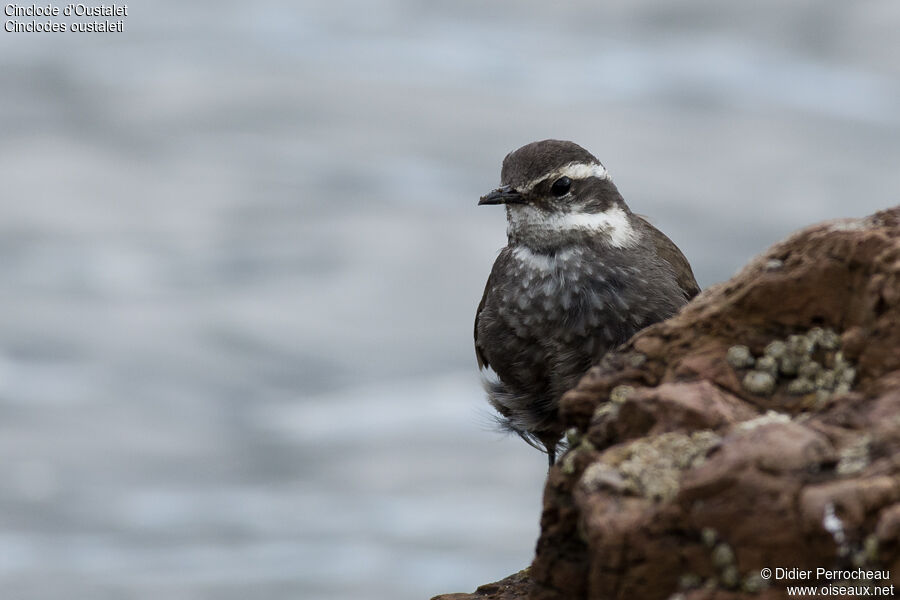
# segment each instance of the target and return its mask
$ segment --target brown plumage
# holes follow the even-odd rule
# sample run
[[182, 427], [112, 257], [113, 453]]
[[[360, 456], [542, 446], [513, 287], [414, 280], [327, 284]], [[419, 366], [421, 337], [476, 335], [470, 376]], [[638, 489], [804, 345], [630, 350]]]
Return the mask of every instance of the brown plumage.
[[509, 242], [496, 259], [476, 314], [474, 331], [476, 356], [480, 369], [493, 369], [497, 378], [486, 378], [487, 398], [498, 412], [503, 426], [547, 453], [552, 466], [563, 429], [558, 417], [558, 402], [563, 393], [573, 387], [590, 366], [642, 328], [670, 316], [699, 292], [689, 263], [674, 243], [645, 219], [631, 212], [598, 159], [573, 142], [546, 140], [524, 146], [504, 158], [500, 187], [482, 198], [478, 204], [506, 204]]

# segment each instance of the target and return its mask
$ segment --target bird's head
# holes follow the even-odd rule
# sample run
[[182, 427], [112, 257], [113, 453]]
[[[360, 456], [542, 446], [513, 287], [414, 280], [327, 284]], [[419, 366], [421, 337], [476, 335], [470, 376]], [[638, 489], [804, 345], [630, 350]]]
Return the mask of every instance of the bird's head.
[[544, 140], [528, 144], [508, 154], [503, 161], [500, 187], [480, 198], [479, 205], [506, 204], [509, 244], [524, 244], [536, 249], [552, 249], [589, 238], [614, 247], [626, 247], [634, 244], [639, 236], [631, 221], [631, 213], [603, 165], [590, 152], [570, 141]]

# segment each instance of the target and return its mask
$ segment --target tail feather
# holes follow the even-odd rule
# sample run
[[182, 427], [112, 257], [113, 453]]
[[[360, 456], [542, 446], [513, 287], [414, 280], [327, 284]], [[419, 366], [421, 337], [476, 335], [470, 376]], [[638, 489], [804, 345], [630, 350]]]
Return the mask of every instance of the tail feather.
[[[489, 402], [496, 410], [495, 420], [499, 431], [506, 433], [512, 433], [518, 436], [530, 446], [540, 451], [548, 454], [550, 465], [554, 464], [556, 455], [564, 450], [558, 441], [558, 437], [551, 434], [552, 429], [548, 427], [547, 418], [541, 418], [538, 411], [526, 409], [533, 404], [533, 400], [511, 392], [498, 378], [485, 376], [483, 380], [483, 386], [487, 394]], [[554, 442], [547, 442], [552, 438]]]

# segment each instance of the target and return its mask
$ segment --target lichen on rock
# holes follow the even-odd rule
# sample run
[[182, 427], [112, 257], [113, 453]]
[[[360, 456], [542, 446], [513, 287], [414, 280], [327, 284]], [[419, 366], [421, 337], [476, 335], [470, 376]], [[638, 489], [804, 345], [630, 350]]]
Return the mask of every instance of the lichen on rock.
[[857, 371], [845, 358], [840, 350], [841, 342], [840, 336], [833, 330], [815, 326], [805, 333], [789, 335], [785, 340], [774, 340], [765, 347], [761, 356], [755, 358], [747, 346], [737, 345], [730, 347], [726, 356], [727, 362], [737, 370], [749, 368], [742, 380], [743, 389], [755, 395], [771, 396], [779, 384], [786, 385], [787, 393], [797, 396], [815, 395], [805, 400], [805, 406], [812, 408], [820, 407], [834, 395], [850, 392]]
[[624, 446], [611, 449], [609, 453], [584, 471], [581, 483], [587, 490], [596, 491], [604, 488], [621, 493], [627, 493], [658, 501], [672, 499], [678, 492], [681, 472], [688, 468], [695, 467], [704, 459], [706, 452], [719, 442], [720, 436], [710, 431], [701, 431], [690, 434], [671, 432], [648, 439], [637, 440]]

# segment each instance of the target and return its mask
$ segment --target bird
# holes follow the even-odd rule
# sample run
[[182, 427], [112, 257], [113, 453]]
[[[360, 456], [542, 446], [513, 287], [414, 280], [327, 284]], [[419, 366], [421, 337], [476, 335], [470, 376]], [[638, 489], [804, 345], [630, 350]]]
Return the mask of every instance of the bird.
[[503, 160], [499, 187], [480, 197], [478, 205], [505, 205], [507, 221], [507, 244], [496, 257], [476, 313], [474, 331], [476, 357], [490, 404], [495, 408], [501, 428], [519, 435], [528, 444], [546, 453], [552, 469], [564, 430], [558, 414], [560, 398], [600, 359], [645, 327], [674, 315], [700, 291], [689, 262], [677, 246], [645, 218], [631, 211], [604, 166], [595, 156], [574, 142], [550, 139], [529, 143], [508, 154]]

